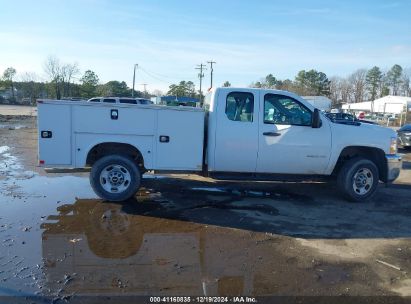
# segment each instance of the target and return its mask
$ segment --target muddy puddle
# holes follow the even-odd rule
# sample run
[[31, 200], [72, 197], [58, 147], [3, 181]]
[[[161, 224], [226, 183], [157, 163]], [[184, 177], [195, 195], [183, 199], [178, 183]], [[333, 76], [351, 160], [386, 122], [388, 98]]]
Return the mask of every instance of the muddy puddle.
[[[62, 294], [85, 294], [95, 292], [108, 295], [128, 294], [137, 295], [252, 295], [289, 294], [294, 291], [295, 285], [309, 286], [313, 289], [301, 289], [299, 293], [320, 292], [324, 281], [329, 286], [336, 286], [341, 293], [359, 265], [347, 265], [333, 266], [324, 261], [317, 263], [309, 254], [303, 257], [297, 245], [289, 238], [221, 227], [165, 219], [126, 212], [121, 204], [104, 203], [98, 200], [78, 200], [72, 205], [63, 205], [58, 208], [59, 215], [47, 217], [48, 222], [42, 224], [42, 250], [44, 262], [45, 288], [47, 292], [58, 291]], [[313, 271], [303, 271], [310, 268], [316, 267]], [[289, 283], [292, 277], [293, 283]]]
[[[343, 294], [351, 283], [351, 279], [361, 275], [371, 276], [373, 272], [359, 263], [333, 265], [325, 260], [320, 261], [290, 238], [266, 233], [258, 233], [210, 225], [205, 225], [144, 215], [144, 202], [130, 202], [128, 206], [105, 202], [95, 199], [78, 199], [72, 204], [60, 203], [52, 209], [56, 210], [30, 227], [19, 227], [21, 233], [9, 232], [13, 242], [9, 249], [12, 255], [5, 258], [7, 269], [15, 269], [9, 273], [2, 274], [2, 294], [36, 294], [58, 299], [75, 295], [232, 295], [255, 295], [326, 294], [330, 293]], [[24, 238], [24, 233], [30, 233], [30, 240]], [[140, 204], [131, 212], [134, 203]], [[25, 244], [19, 244], [20, 240], [25, 240]], [[33, 219], [38, 217], [32, 212]], [[357, 269], [362, 269], [361, 273], [357, 273]]]
[[69, 176], [53, 178], [41, 176], [34, 172], [25, 170], [24, 165], [14, 153], [14, 149], [8, 146], [0, 146], [0, 187], [1, 191], [0, 198], [1, 211], [0, 216], [0, 234], [1, 238], [0, 249], [0, 295], [21, 295], [38, 293], [42, 290], [44, 274], [43, 269], [44, 265], [41, 247], [42, 232], [41, 225], [50, 214], [54, 214], [60, 202], [57, 197], [70, 201], [76, 201], [72, 185], [78, 189], [76, 193], [89, 197], [95, 197], [87, 186], [87, 182], [84, 178]]

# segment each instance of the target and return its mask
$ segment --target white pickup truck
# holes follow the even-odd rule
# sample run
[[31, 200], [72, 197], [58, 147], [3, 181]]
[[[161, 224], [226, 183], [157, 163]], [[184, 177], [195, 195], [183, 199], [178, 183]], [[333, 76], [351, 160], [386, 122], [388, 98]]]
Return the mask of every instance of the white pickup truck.
[[331, 121], [317, 109], [297, 95], [284, 91], [243, 88], [217, 88], [210, 91], [205, 98], [203, 109], [188, 107], [172, 107], [149, 105], [112, 104], [47, 100], [38, 100], [39, 165], [48, 168], [62, 168], [83, 169], [91, 167], [90, 182], [97, 195], [104, 199], [112, 201], [122, 201], [134, 196], [140, 186], [143, 174], [148, 171], [156, 173], [195, 173], [217, 179], [272, 180], [310, 180], [320, 177], [335, 178], [342, 193], [348, 200], [358, 201], [370, 198], [375, 192], [380, 181], [387, 183], [393, 181], [399, 176], [402, 165], [401, 157], [397, 155], [397, 135], [393, 130], [375, 125], [356, 122], [346, 124]]

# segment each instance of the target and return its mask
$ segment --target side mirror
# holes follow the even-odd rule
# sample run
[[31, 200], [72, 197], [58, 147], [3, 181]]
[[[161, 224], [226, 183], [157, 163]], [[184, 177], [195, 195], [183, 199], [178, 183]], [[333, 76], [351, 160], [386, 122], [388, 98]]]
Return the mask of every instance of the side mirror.
[[315, 108], [313, 113], [312, 120], [312, 128], [320, 128], [322, 124], [320, 117], [320, 111], [316, 108]]

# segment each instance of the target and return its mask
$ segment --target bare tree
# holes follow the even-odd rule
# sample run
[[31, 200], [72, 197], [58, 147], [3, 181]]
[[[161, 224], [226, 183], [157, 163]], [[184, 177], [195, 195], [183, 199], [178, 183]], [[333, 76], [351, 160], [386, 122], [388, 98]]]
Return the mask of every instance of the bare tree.
[[401, 91], [400, 95], [407, 96], [411, 96], [411, 88], [410, 84], [411, 72], [411, 68], [407, 68], [409, 69], [404, 69], [403, 72], [401, 82]]
[[332, 100], [333, 104], [334, 105], [335, 105], [341, 102], [341, 84], [342, 78], [335, 76], [330, 78], [330, 99]]
[[43, 66], [45, 72], [49, 78], [52, 84], [53, 83], [54, 85], [55, 95], [57, 99], [61, 99], [61, 95], [59, 83], [61, 79], [61, 74], [62, 70], [60, 62], [58, 58], [54, 56], [48, 56]]
[[70, 91], [71, 85], [74, 77], [78, 75], [80, 71], [77, 63], [67, 64], [62, 64], [58, 58], [54, 56], [49, 56], [46, 60], [43, 67], [45, 72], [53, 85], [56, 98], [59, 99], [64, 96], [69, 96], [71, 92]]
[[356, 103], [364, 101], [366, 98], [366, 78], [367, 70], [365, 69], [360, 69], [358, 70], [357, 70], [348, 77], [348, 81], [351, 87], [352, 91], [352, 101]]
[[353, 86], [352, 85], [347, 79], [348, 78], [337, 77], [333, 77], [332, 79], [331, 77], [330, 89], [330, 93], [331, 93], [330, 97], [333, 102], [333, 106], [340, 104], [346, 103], [350, 103], [354, 102]]
[[34, 72], [25, 72], [19, 76], [19, 80], [22, 82], [36, 82], [40, 81], [40, 77]]
[[156, 89], [152, 91], [152, 95], [159, 96], [164, 96], [164, 92], [160, 90]]
[[354, 97], [353, 99], [354, 94], [353, 93], [353, 89], [348, 79], [343, 79], [340, 85], [341, 94], [341, 98], [342, 102], [346, 103], [350, 103], [354, 102]]
[[73, 77], [77, 76], [80, 72], [77, 62], [72, 64], [66, 64], [61, 67], [61, 80], [63, 88], [63, 96], [67, 96], [66, 97], [71, 95], [70, 88], [71, 82], [73, 79]]

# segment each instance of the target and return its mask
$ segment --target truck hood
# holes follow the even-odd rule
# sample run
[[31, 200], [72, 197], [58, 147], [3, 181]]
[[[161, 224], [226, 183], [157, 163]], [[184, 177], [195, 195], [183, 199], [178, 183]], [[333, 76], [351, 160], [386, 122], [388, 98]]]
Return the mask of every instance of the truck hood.
[[377, 125], [365, 123], [361, 123], [358, 125], [349, 125], [334, 123], [330, 122], [332, 132], [332, 136], [333, 146], [342, 149], [348, 146], [365, 146], [378, 148], [382, 150], [387, 154], [390, 154], [390, 149], [391, 139], [397, 137], [397, 133], [393, 130], [389, 128]]
[[364, 130], [367, 130], [367, 132], [375, 132], [381, 135], [384, 134], [388, 137], [397, 137], [397, 134], [393, 129], [386, 127], [374, 124], [365, 123], [361, 123], [359, 127]]

